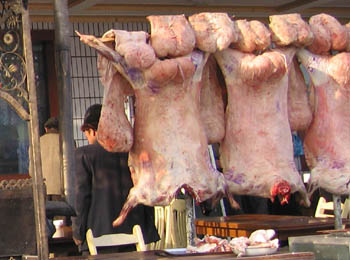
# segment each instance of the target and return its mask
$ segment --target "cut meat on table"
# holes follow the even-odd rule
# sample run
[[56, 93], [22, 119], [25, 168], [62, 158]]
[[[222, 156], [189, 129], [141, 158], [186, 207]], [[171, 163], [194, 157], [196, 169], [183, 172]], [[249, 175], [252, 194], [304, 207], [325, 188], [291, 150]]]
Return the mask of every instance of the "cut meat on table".
[[189, 253], [199, 253], [222, 252], [231, 252], [236, 253], [238, 257], [245, 256], [247, 248], [279, 248], [279, 239], [272, 239], [275, 235], [275, 231], [271, 229], [267, 230], [259, 229], [261, 230], [256, 230], [248, 237], [241, 236], [239, 237], [235, 237], [231, 239], [227, 239], [214, 236], [210, 236], [206, 235], [202, 239], [194, 238], [194, 245], [189, 245], [186, 250]]
[[114, 62], [114, 64], [118, 71], [128, 79], [135, 91], [136, 103], [134, 131], [134, 142], [129, 154], [129, 165], [131, 170], [134, 186], [130, 191], [129, 195], [118, 218], [114, 221], [113, 225], [118, 226], [123, 222], [129, 211], [139, 203], [152, 206], [157, 205], [168, 205], [181, 188], [185, 188], [198, 203], [211, 199], [214, 204], [227, 193], [227, 187], [223, 174], [215, 169], [211, 164], [207, 147], [208, 143], [203, 124], [200, 119], [200, 97], [201, 77], [208, 55], [200, 51], [194, 51], [189, 55], [173, 59], [157, 60], [148, 70], [131, 70], [126, 66], [122, 56], [93, 36], [89, 35], [80, 35], [82, 41], [98, 50], [100, 54]]
[[228, 94], [228, 103], [225, 116], [226, 120], [226, 127], [225, 136], [220, 146], [220, 161], [231, 192], [235, 194], [240, 194], [264, 197], [274, 200], [275, 196], [279, 197], [282, 204], [287, 202], [291, 193], [298, 192], [302, 196], [301, 204], [310, 205], [304, 185], [294, 163], [292, 137], [288, 117], [287, 101], [288, 81], [288, 66], [291, 66], [296, 49], [290, 48], [268, 51], [260, 55], [245, 53], [232, 49], [228, 49], [214, 54], [225, 77]]
[[328, 55], [316, 55], [304, 49], [300, 49], [297, 53], [298, 57], [307, 70], [311, 78], [314, 87], [315, 105], [313, 120], [305, 135], [304, 143], [305, 153], [308, 165], [311, 170], [311, 178], [309, 182], [311, 188], [310, 193], [319, 187], [333, 194], [339, 195], [344, 194], [349, 194], [350, 190], [349, 184], [350, 182], [350, 111], [349, 107], [350, 101], [350, 53], [342, 52], [334, 56]]

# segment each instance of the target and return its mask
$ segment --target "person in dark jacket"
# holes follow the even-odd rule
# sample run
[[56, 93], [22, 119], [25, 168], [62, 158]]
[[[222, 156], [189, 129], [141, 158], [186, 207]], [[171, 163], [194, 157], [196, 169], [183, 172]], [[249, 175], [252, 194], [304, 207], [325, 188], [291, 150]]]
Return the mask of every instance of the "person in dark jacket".
[[[91, 228], [95, 236], [114, 233], [132, 233], [132, 229], [135, 224], [140, 224], [146, 244], [159, 240], [159, 236], [154, 223], [154, 208], [140, 205], [132, 210], [123, 224], [115, 228], [112, 225], [113, 220], [118, 216], [127, 197], [129, 192], [133, 185], [128, 165], [128, 153], [112, 153], [107, 151], [97, 142], [96, 138], [99, 119], [102, 105], [96, 104], [89, 107], [85, 113], [84, 122], [81, 128], [88, 140], [89, 145], [77, 148], [75, 153], [76, 167], [75, 194], [75, 204], [76, 216], [73, 220], [73, 239], [78, 246], [82, 254], [88, 254], [88, 249], [85, 237], [86, 231]], [[128, 251], [135, 250], [135, 246], [127, 246], [123, 248], [114, 248], [111, 250]]]

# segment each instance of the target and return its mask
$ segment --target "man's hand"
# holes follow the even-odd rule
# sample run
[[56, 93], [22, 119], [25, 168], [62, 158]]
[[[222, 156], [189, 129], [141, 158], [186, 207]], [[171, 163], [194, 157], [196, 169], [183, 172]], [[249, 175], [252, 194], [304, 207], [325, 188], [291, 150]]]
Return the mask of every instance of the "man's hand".
[[74, 242], [77, 246], [80, 246], [82, 243], [82, 241], [78, 239], [77, 240], [74, 236], [73, 238]]

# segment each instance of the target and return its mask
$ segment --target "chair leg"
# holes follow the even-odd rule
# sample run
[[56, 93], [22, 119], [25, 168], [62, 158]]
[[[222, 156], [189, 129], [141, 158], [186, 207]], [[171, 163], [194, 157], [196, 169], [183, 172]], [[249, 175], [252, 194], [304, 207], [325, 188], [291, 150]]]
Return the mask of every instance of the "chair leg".
[[171, 234], [172, 230], [171, 229], [171, 224], [172, 214], [170, 206], [166, 206], [165, 209], [166, 222], [165, 233], [165, 243], [164, 248], [173, 248]]

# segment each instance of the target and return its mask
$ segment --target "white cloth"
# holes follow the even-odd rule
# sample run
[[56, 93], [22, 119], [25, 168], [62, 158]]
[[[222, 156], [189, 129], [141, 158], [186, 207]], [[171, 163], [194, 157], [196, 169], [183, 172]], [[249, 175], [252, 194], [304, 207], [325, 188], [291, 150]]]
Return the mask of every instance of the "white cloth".
[[41, 160], [42, 164], [42, 172], [48, 195], [63, 195], [62, 174], [61, 175], [62, 170], [60, 158], [61, 158], [60, 154], [59, 135], [58, 133], [47, 133], [40, 137]]

